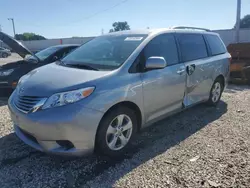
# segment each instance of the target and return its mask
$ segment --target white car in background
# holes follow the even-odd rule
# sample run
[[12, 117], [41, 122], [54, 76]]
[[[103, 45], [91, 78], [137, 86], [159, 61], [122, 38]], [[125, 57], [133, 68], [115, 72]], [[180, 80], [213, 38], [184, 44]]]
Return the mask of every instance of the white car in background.
[[0, 58], [6, 58], [11, 55], [11, 51], [8, 49], [1, 47], [0, 48]]

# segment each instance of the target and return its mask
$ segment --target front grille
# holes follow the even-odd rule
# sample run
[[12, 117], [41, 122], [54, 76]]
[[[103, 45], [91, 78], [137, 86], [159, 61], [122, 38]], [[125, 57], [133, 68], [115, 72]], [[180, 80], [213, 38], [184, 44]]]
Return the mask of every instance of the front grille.
[[23, 113], [27, 113], [31, 111], [39, 102], [43, 100], [43, 98], [31, 96], [16, 96], [14, 100], [14, 103], [18, 110], [22, 111]]
[[5, 87], [9, 86], [8, 82], [2, 81], [0, 81], [0, 85], [1, 87]]

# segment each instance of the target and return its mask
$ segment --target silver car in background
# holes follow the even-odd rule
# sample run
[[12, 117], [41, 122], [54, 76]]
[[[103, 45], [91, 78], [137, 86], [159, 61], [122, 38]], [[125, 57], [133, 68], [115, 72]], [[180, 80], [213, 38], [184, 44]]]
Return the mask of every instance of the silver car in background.
[[34, 70], [21, 78], [16, 89], [9, 99], [9, 108], [17, 136], [27, 144], [38, 150], [61, 155], [83, 155], [95, 150], [99, 153], [113, 157], [123, 154], [128, 149], [132, 139], [136, 136], [136, 132], [171, 114], [179, 112], [203, 101], [210, 105], [216, 106], [227, 83], [229, 72], [229, 62], [230, 56], [218, 34], [198, 28], [176, 27], [177, 28], [136, 31], [123, 31], [100, 36], [79, 47], [60, 61]]
[[1, 47], [0, 48], [0, 58], [6, 58], [11, 55], [11, 51], [8, 49]]

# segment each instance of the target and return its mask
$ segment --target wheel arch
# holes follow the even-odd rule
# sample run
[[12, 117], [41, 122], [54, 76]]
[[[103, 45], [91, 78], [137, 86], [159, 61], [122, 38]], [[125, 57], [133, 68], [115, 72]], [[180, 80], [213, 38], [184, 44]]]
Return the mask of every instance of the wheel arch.
[[97, 129], [95, 136], [95, 146], [96, 144], [96, 139], [98, 131], [99, 131], [100, 125], [104, 117], [113, 110], [114, 110], [122, 106], [124, 107], [124, 106], [129, 108], [135, 112], [136, 114], [137, 121], [138, 123], [137, 132], [141, 129], [142, 123], [142, 113], [139, 107], [134, 102], [128, 101], [124, 101], [117, 103], [112, 106], [106, 111], [101, 119], [101, 121], [100, 121], [98, 126]]

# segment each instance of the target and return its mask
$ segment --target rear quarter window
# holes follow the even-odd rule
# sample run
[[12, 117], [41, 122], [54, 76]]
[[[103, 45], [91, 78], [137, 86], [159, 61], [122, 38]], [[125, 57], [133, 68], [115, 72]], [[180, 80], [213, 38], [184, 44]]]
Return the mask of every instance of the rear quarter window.
[[205, 35], [206, 39], [210, 49], [211, 53], [212, 56], [221, 54], [226, 53], [227, 50], [226, 49], [223, 43], [220, 38], [216, 35]]
[[195, 60], [203, 58], [208, 57], [207, 49], [203, 36], [200, 34], [177, 34], [177, 37], [180, 48], [182, 59], [183, 62]]

